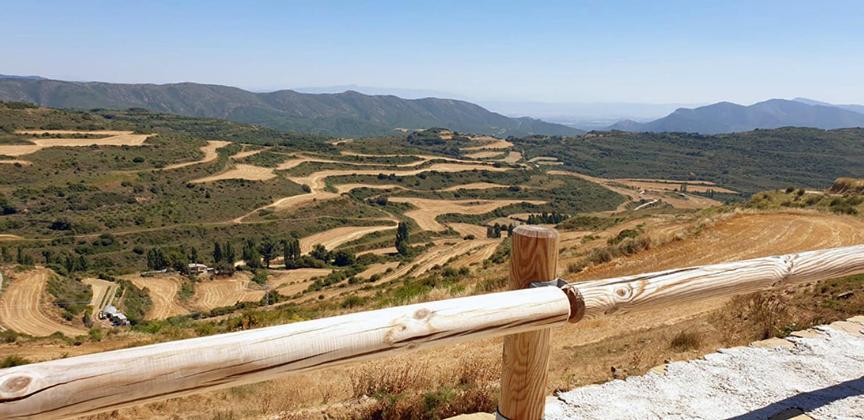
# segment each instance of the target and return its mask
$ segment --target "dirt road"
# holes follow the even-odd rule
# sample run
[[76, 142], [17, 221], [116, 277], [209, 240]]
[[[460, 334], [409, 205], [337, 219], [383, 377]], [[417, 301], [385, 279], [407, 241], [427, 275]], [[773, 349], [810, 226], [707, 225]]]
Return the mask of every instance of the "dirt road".
[[[708, 264], [818, 249], [860, 244], [864, 243], [864, 220], [854, 217], [812, 212], [730, 215], [709, 227], [697, 238], [674, 241], [653, 249], [592, 268], [569, 278], [580, 279], [593, 279], [657, 271], [674, 268]], [[566, 268], [566, 264], [559, 264], [559, 268]]]
[[[618, 180], [595, 177], [571, 171], [557, 170], [551, 170], [546, 173], [550, 175], [567, 176], [574, 176], [600, 185], [612, 191], [625, 196], [634, 201], [659, 199], [677, 208], [686, 209], [698, 209], [716, 206], [721, 204], [719, 201], [699, 196], [688, 194], [675, 193], [667, 191], [641, 191], [637, 188], [632, 189], [619, 186]], [[620, 205], [618, 210], [623, 210], [627, 203]]]
[[70, 337], [86, 334], [85, 330], [61, 323], [56, 315], [57, 310], [49, 302], [46, 293], [46, 287], [49, 276], [53, 275], [49, 269], [38, 268], [26, 272], [16, 273], [15, 277], [9, 280], [7, 287], [0, 296], [0, 323], [9, 330], [35, 336], [47, 336], [59, 331], [63, 334]]
[[458, 185], [456, 185], [442, 189], [440, 191], [447, 191], [470, 190], [480, 190], [502, 188], [508, 188], [508, 185], [498, 184], [486, 182], [476, 182], [478, 183], [473, 183]]

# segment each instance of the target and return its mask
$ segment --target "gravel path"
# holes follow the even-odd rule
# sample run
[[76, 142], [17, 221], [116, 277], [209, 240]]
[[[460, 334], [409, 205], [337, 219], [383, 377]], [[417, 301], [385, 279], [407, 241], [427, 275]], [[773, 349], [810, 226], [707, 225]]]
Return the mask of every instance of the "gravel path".
[[763, 419], [804, 414], [813, 418], [864, 418], [864, 316], [792, 334], [788, 339], [771, 339], [748, 346], [722, 350], [698, 360], [672, 363], [647, 375], [578, 388], [547, 399], [546, 419], [599, 418], [643, 419], [648, 418], [678, 419], [683, 418], [718, 419], [724, 418]]

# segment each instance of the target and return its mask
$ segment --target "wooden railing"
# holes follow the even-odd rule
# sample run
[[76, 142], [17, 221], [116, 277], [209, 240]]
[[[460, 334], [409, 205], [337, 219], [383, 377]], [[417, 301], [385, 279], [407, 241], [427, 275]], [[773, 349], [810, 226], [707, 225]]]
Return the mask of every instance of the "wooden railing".
[[510, 291], [403, 306], [258, 329], [67, 358], [0, 370], [0, 418], [62, 418], [94, 413], [211, 390], [267, 380], [290, 373], [309, 371], [429, 347], [504, 335], [499, 415], [511, 419], [540, 419], [543, 413], [551, 328], [590, 317], [712, 297], [737, 294], [786, 285], [864, 273], [864, 246], [830, 249], [565, 285], [561, 287], [528, 287], [555, 278], [558, 252], [558, 235], [554, 230], [523, 225], [513, 230]]

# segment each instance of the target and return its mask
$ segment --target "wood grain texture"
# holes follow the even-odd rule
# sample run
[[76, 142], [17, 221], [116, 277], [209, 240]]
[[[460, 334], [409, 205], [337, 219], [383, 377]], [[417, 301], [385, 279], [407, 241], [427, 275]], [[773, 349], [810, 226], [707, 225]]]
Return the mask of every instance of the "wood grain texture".
[[593, 318], [615, 312], [627, 312], [676, 303], [682, 303], [720, 296], [730, 296], [794, 284], [810, 282], [864, 273], [864, 245], [828, 249], [704, 266], [676, 269], [659, 272], [577, 283], [566, 286], [577, 290], [584, 301], [584, 318]]
[[536, 288], [418, 304], [327, 318], [291, 324], [81, 356], [0, 370], [0, 418], [62, 418], [113, 410], [117, 408], [265, 380], [289, 373], [315, 369], [433, 346], [563, 325], [569, 319], [570, 305], [564, 292], [557, 288]]
[[[544, 413], [550, 346], [550, 329], [534, 331], [511, 335], [504, 337], [501, 388], [498, 410], [504, 417], [513, 420], [531, 419], [538, 420], [542, 418]], [[512, 238], [510, 274], [510, 288], [514, 290], [528, 288], [531, 282], [551, 280], [555, 278], [558, 254], [558, 234], [554, 229], [525, 225], [515, 228]]]

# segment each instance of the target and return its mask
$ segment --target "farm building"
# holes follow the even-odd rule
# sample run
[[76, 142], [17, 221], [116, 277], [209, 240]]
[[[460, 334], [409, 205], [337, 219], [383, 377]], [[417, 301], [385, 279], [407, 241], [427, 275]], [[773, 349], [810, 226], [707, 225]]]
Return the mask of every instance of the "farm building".
[[126, 316], [115, 307], [112, 305], [107, 305], [99, 314], [99, 319], [107, 319], [111, 321], [113, 325], [118, 326], [122, 326], [129, 325], [129, 322]]
[[205, 265], [206, 264], [195, 263], [192, 263], [188, 264], [187, 269], [189, 274], [202, 274], [212, 270], [212, 269]]

